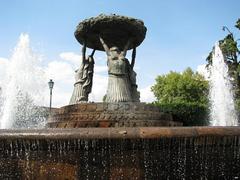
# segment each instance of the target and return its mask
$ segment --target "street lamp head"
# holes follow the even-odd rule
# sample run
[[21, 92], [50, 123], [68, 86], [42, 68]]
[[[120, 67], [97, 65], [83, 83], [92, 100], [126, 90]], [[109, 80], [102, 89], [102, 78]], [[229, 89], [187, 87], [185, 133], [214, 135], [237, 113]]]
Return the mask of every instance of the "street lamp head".
[[53, 89], [54, 83], [52, 80], [51, 78], [49, 82], [48, 81], [49, 89]]

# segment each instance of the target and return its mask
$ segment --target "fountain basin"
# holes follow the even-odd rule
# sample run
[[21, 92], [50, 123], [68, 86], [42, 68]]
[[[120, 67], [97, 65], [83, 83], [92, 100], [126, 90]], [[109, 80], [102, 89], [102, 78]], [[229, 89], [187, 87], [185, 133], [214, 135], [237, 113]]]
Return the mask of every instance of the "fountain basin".
[[137, 127], [133, 128], [83, 128], [63, 129], [59, 128], [55, 129], [23, 130], [0, 130], [0, 178], [15, 178], [44, 179], [48, 178], [57, 179], [62, 179], [66, 178], [75, 179], [115, 179], [121, 177], [121, 179], [172, 179], [177, 178], [182, 179], [186, 178], [193, 179], [220, 179], [218, 178], [235, 179], [240, 178], [240, 127]]

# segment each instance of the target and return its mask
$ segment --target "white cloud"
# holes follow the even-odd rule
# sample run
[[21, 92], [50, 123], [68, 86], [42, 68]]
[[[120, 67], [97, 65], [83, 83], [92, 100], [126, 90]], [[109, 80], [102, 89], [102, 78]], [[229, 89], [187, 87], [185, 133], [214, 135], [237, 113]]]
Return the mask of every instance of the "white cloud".
[[[68, 91], [64, 89], [57, 84], [56, 83], [56, 87], [54, 87], [53, 92], [53, 107], [61, 107], [69, 104], [70, 98], [72, 94], [72, 92], [70, 91]], [[73, 85], [72, 86], [73, 88]]]
[[82, 60], [82, 56], [78, 54], [71, 52], [62, 52], [61, 54], [60, 52], [60, 56], [59, 54], [60, 58], [62, 58], [64, 60], [69, 62], [76, 68], [79, 66]]
[[92, 92], [89, 96], [89, 100], [91, 101], [98, 102], [102, 102], [103, 98], [103, 97], [106, 93], [107, 89], [107, 78], [108, 80], [107, 76], [100, 75], [96, 73], [95, 73], [93, 77], [93, 83]]
[[95, 73], [107, 72], [107, 66], [95, 65], [94, 70]]
[[[63, 53], [59, 53], [61, 54], [59, 55], [62, 60], [64, 60], [72, 65], [74, 69], [77, 69], [80, 65], [80, 64], [82, 61], [82, 56], [73, 52], [61, 52]], [[95, 58], [95, 66], [94, 70], [96, 73], [105, 72], [107, 71], [107, 66], [105, 65], [99, 65], [99, 61], [100, 62], [102, 63], [103, 59], [104, 58], [100, 56]]]
[[156, 99], [152, 91], [151, 90], [151, 86], [148, 86], [139, 90], [140, 92], [140, 98], [141, 102], [152, 102], [156, 100]]
[[66, 62], [62, 61], [51, 61], [47, 66], [45, 70], [46, 74], [47, 75], [49, 79], [54, 79], [56, 81], [62, 82], [64, 83], [73, 82], [74, 74], [74, 69], [72, 65]]
[[[54, 61], [50, 62], [44, 70], [45, 70], [45, 72], [47, 79], [53, 79], [54, 83], [53, 96], [53, 105], [54, 107], [58, 107], [62, 106], [67, 105], [70, 99], [71, 95], [71, 89], [73, 89], [74, 79], [74, 69], [72, 64], [71, 63], [59, 60], [60, 61]], [[45, 92], [48, 93], [45, 95], [49, 96], [49, 92]]]

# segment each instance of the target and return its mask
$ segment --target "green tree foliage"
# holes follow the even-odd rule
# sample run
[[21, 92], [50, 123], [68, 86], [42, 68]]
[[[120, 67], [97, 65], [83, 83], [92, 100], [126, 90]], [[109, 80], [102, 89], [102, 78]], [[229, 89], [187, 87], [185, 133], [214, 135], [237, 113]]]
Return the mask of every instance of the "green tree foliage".
[[159, 103], [174, 103], [179, 102], [194, 103], [198, 103], [207, 104], [208, 100], [207, 95], [208, 97], [208, 82], [198, 73], [193, 72], [191, 68], [187, 68], [183, 73], [180, 73], [171, 71], [169, 74], [165, 75], [158, 76], [156, 79], [156, 83], [153, 87], [152, 85], [152, 90], [157, 99]]
[[193, 72], [192, 68], [188, 68], [182, 73], [175, 72], [171, 71], [169, 74], [158, 76], [156, 79], [156, 83], [151, 89], [156, 97], [157, 101], [153, 103], [158, 106], [161, 110], [161, 111], [169, 113], [173, 115], [174, 120], [182, 122], [184, 126], [203, 125], [208, 125], [208, 92], [209, 86], [207, 81], [199, 73]]
[[[226, 61], [230, 64], [238, 62], [237, 61], [238, 55], [240, 51], [239, 51], [237, 43], [238, 42], [234, 40], [233, 34], [229, 33], [224, 39], [220, 40], [219, 39], [219, 44], [224, 56]], [[212, 53], [214, 49], [213, 47], [213, 49], [209, 54], [206, 60], [207, 60], [209, 65], [211, 65], [212, 61]]]
[[239, 29], [240, 31], [240, 18], [239, 18], [236, 23], [235, 27]]
[[[225, 25], [223, 28], [224, 32], [226, 29], [229, 33], [224, 39], [220, 40], [219, 41], [220, 47], [223, 53], [223, 54], [228, 62], [229, 63], [234, 63], [238, 62], [238, 57], [240, 53], [238, 46], [239, 48], [239, 46], [237, 42], [239, 39], [236, 40], [234, 37], [233, 33], [229, 31], [229, 30]], [[209, 56], [207, 58], [208, 63], [211, 64], [212, 54], [212, 50], [209, 54]], [[236, 22], [236, 23], [235, 27], [240, 30], [240, 20], [239, 18]]]

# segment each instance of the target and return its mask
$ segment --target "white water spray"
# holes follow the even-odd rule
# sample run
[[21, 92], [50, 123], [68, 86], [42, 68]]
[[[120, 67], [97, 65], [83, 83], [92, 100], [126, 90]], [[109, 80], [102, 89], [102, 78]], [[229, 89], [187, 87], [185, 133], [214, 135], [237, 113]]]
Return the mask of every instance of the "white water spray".
[[211, 113], [211, 125], [216, 126], [237, 126], [238, 124], [237, 116], [234, 105], [234, 98], [232, 89], [232, 85], [228, 73], [228, 67], [224, 60], [224, 57], [218, 43], [216, 43], [215, 46], [214, 51], [212, 55], [212, 65], [210, 71], [211, 71], [210, 76], [210, 91]]
[[30, 42], [28, 34], [21, 34], [17, 45], [14, 50], [12, 57], [10, 59], [9, 64], [7, 70], [6, 78], [3, 84], [2, 91], [3, 89], [3, 99], [2, 116], [0, 120], [1, 124], [1, 129], [5, 129], [17, 127], [22, 127], [26, 128], [31, 127], [31, 124], [27, 124], [27, 123], [35, 121], [34, 116], [37, 117], [38, 115], [38, 111], [36, 107], [36, 103], [38, 105], [43, 103], [43, 96], [42, 94], [44, 90], [44, 75], [43, 71], [39, 68], [38, 64], [40, 60], [40, 57], [33, 53], [30, 47]]

